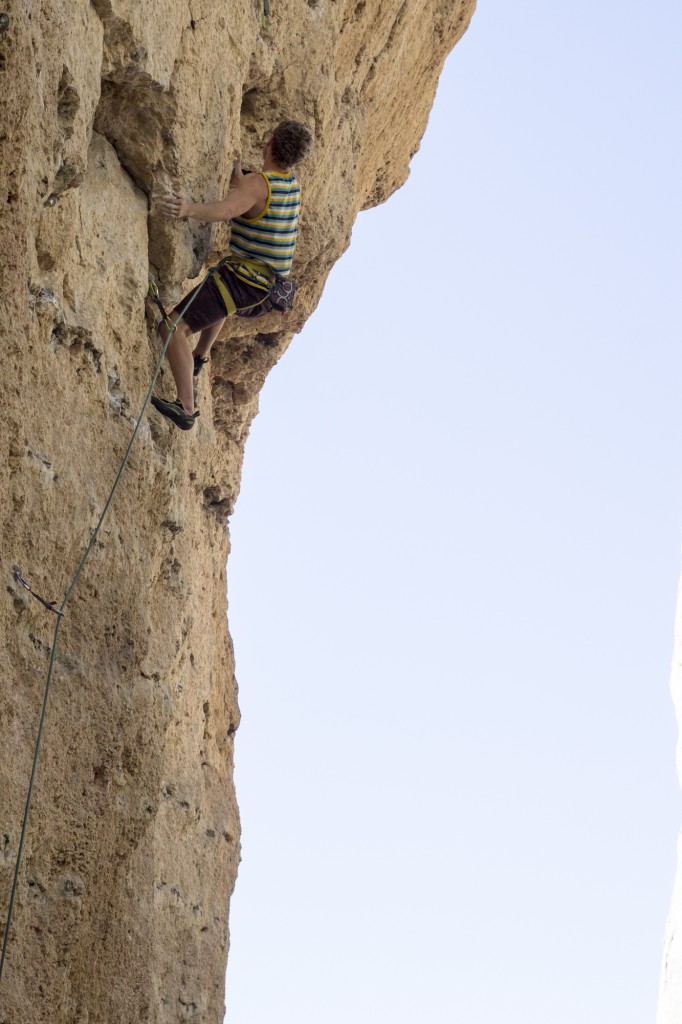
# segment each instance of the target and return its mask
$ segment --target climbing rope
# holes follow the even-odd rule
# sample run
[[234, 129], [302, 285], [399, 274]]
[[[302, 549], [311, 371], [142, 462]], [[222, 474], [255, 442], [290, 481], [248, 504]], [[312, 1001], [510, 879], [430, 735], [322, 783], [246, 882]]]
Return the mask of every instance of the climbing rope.
[[149, 282], [148, 293], [154, 303], [155, 303], [161, 314], [163, 322], [174, 332], [175, 328], [166, 312], [162, 302], [160, 296], [156, 283], [151, 275], [149, 275]]
[[55, 607], [56, 602], [48, 602], [33, 591], [18, 567], [14, 566], [14, 579], [24, 587], [48, 610], [55, 614], [56, 620], [39, 724], [18, 849], [0, 959], [0, 983], [2, 978], [9, 941], [10, 930], [35, 780], [56, 656], [58, 639], [65, 610], [96, 541], [112, 501], [127, 462], [158, 377], [168, 346], [180, 320], [195, 300], [210, 277], [210, 270], [199, 285], [191, 294], [188, 301], [175, 321], [171, 321], [162, 304], [156, 284], [149, 275], [149, 294], [159, 309], [169, 332], [158, 359], [152, 379], [127, 448], [110, 492], [86, 550], [59, 607]]

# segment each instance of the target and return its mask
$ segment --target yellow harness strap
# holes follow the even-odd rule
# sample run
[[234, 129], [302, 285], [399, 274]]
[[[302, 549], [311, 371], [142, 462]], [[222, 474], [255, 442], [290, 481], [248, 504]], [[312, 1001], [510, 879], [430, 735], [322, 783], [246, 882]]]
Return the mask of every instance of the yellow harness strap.
[[212, 277], [218, 288], [225, 306], [228, 317], [233, 316], [237, 310], [236, 304], [225, 283], [222, 277], [218, 271], [214, 269], [212, 272]]

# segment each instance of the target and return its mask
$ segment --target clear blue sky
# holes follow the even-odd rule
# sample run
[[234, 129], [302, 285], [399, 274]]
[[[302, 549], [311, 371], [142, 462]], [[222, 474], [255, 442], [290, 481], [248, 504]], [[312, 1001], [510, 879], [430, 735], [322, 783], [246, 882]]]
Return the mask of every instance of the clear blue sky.
[[[383, 207], [359, 216], [350, 250], [333, 271], [319, 308], [268, 380], [248, 445], [242, 492], [232, 524], [229, 594], [243, 720], [236, 744], [238, 796], [243, 820], [243, 860], [232, 907], [226, 1019], [229, 1024], [548, 1024], [638, 1024], [653, 1020], [681, 806], [674, 765], [676, 731], [668, 686], [682, 519], [682, 367], [679, 297], [681, 248], [679, 106], [682, 9], [677, 1], [603, 0], [586, 8], [540, 2], [486, 0], [446, 66], [426, 135], [406, 186]], [[399, 257], [407, 236], [421, 266]]]

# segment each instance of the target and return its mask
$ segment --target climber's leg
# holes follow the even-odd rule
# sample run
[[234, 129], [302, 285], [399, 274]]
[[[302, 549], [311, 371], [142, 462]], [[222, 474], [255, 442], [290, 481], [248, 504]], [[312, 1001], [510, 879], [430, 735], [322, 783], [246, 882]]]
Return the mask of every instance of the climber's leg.
[[[226, 318], [228, 304], [211, 275], [177, 304], [171, 314], [171, 321], [177, 325], [168, 343], [166, 354], [177, 389], [178, 402], [170, 402], [154, 397], [152, 403], [156, 409], [183, 429], [190, 429], [194, 424], [195, 417], [193, 376], [198, 373]], [[232, 309], [246, 308], [261, 300], [263, 292], [238, 280], [235, 275], [230, 274], [229, 289], [224, 281]], [[170, 327], [162, 322], [158, 329], [163, 342], [167, 341]], [[191, 335], [198, 333], [199, 337], [196, 353], [193, 354], [190, 342]]]
[[[193, 364], [192, 354], [189, 339], [192, 332], [188, 324], [184, 320], [180, 319], [169, 341], [166, 354], [175, 383], [179, 400], [186, 414], [191, 417], [194, 412]], [[164, 343], [167, 339], [170, 328], [163, 322], [159, 327], [159, 332]]]
[[223, 319], [201, 331], [199, 338], [193, 353], [194, 371], [194, 377], [199, 374], [204, 364], [208, 362], [210, 351], [226, 319]]

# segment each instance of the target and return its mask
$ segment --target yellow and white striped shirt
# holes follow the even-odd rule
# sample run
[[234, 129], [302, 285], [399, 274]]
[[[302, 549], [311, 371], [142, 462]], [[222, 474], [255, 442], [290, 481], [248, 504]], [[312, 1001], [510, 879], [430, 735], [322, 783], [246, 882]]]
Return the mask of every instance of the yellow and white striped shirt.
[[238, 217], [231, 220], [231, 250], [237, 255], [257, 260], [272, 267], [279, 277], [287, 277], [291, 269], [297, 235], [300, 210], [300, 184], [294, 175], [260, 171], [268, 187], [268, 199], [263, 213], [257, 218]]

